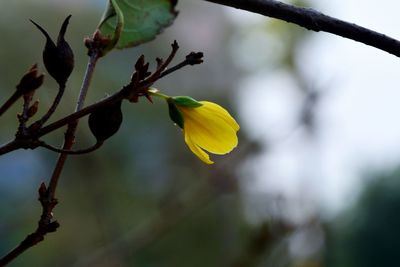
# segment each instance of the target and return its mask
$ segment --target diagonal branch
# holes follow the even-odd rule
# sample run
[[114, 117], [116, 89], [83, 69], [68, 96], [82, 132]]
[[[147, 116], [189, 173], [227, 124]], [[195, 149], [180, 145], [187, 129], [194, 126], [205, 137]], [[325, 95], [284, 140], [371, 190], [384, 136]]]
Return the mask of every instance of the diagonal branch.
[[287, 22], [296, 24], [309, 30], [312, 30], [317, 32], [322, 31], [327, 32], [365, 44], [379, 49], [385, 51], [398, 57], [400, 57], [400, 42], [397, 40], [372, 30], [328, 16], [309, 8], [298, 7], [273, 0], [205, 0], [205, 1], [249, 11], [270, 17], [283, 20]]

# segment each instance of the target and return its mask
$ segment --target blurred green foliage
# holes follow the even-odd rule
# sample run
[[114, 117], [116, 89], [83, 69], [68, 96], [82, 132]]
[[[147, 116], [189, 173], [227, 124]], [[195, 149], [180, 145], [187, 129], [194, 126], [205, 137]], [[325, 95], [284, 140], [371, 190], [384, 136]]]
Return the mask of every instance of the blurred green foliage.
[[400, 216], [399, 212], [400, 204], [400, 171], [398, 168], [396, 171], [385, 174], [379, 174], [372, 176], [368, 186], [364, 189], [359, 198], [352, 208], [345, 212], [333, 223], [328, 227], [327, 236], [327, 267], [361, 267], [384, 266], [390, 267], [398, 266], [398, 253], [400, 245], [400, 233], [398, 229], [400, 222]]

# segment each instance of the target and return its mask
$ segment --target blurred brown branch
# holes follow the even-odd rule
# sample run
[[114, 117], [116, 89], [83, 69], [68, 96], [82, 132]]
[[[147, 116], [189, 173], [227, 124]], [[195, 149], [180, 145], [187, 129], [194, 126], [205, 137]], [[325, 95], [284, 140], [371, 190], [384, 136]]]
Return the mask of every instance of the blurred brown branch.
[[328, 16], [310, 8], [298, 7], [273, 0], [204, 0], [207, 1], [244, 10], [293, 23], [310, 30], [318, 32], [322, 31], [327, 32], [371, 46], [394, 55], [400, 58], [400, 42], [397, 40], [378, 32], [359, 26], [355, 24], [340, 20], [336, 18]]

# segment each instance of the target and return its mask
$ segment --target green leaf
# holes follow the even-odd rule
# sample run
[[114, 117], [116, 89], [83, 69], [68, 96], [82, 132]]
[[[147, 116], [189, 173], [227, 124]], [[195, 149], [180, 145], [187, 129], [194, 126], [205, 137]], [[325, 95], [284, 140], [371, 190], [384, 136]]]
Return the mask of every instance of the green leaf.
[[171, 99], [169, 99], [167, 100], [169, 111], [169, 115], [172, 121], [178, 125], [179, 127], [183, 129], [184, 125], [184, 121], [183, 116]]
[[172, 101], [173, 100], [175, 104], [186, 107], [193, 108], [199, 107], [203, 105], [203, 104], [192, 98], [188, 96], [175, 96], [177, 97], [172, 97]]
[[123, 28], [116, 47], [120, 49], [136, 46], [142, 43], [147, 42], [153, 39], [166, 27], [172, 24], [177, 14], [174, 8], [178, 0], [110, 0], [98, 27], [102, 34], [114, 38], [118, 22], [121, 18], [116, 10], [115, 6], [119, 8], [122, 13]]

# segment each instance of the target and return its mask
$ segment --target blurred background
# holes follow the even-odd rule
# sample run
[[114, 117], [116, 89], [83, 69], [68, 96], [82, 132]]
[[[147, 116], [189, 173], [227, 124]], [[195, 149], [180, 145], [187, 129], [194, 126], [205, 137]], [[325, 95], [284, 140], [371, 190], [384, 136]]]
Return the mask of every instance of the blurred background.
[[[186, 95], [219, 103], [228, 109], [240, 123], [239, 146], [230, 155], [213, 157], [217, 163], [210, 166], [204, 164], [189, 151], [178, 128], [169, 121], [166, 103], [159, 101], [123, 105], [124, 122], [119, 132], [99, 150], [89, 155], [72, 156], [68, 159], [57, 193], [59, 204], [55, 210], [55, 218], [62, 224], [58, 231], [14, 261], [10, 266], [125, 266], [153, 267], [206, 266], [246, 267], [250, 266], [295, 267], [398, 266], [400, 207], [400, 126], [397, 122], [400, 106], [398, 59], [384, 52], [325, 33], [313, 33], [287, 23], [201, 1], [189, 0], [178, 3], [179, 15], [174, 24], [154, 41], [132, 49], [113, 52], [99, 62], [86, 104], [90, 104], [112, 93], [128, 82], [136, 60], [142, 53], [155, 67], [155, 58], [168, 56], [171, 42], [176, 39], [181, 48], [176, 58], [177, 62], [192, 50], [205, 52], [205, 64], [188, 67], [158, 82], [155, 86], [170, 95]], [[0, 16], [1, 49], [0, 54], [0, 97], [4, 100], [12, 93], [21, 76], [35, 63], [44, 71], [41, 55], [45, 40], [28, 19], [32, 19], [43, 26], [54, 39], [65, 16], [73, 14], [66, 37], [75, 52], [76, 67], [69, 81], [66, 95], [52, 121], [73, 111], [87, 59], [83, 38], [92, 34], [102, 14], [106, 0], [79, 1], [75, 0], [3, 1]], [[48, 180], [57, 157], [53, 152], [39, 149], [34, 151], [15, 151], [0, 158], [0, 212], [0, 253], [5, 254], [35, 228], [41, 211], [36, 192], [40, 183]], [[398, 18], [399, 3], [395, 0], [373, 1], [286, 1], [313, 8], [333, 16], [365, 26], [399, 39]], [[22, 106], [20, 101], [2, 117], [1, 142], [9, 141], [17, 130], [16, 115]], [[52, 102], [57, 86], [49, 76], [36, 96], [40, 101], [39, 117]], [[80, 122], [76, 148], [87, 147], [94, 143], [85, 119]], [[47, 142], [57, 146], [62, 143], [64, 128], [46, 137]]]

